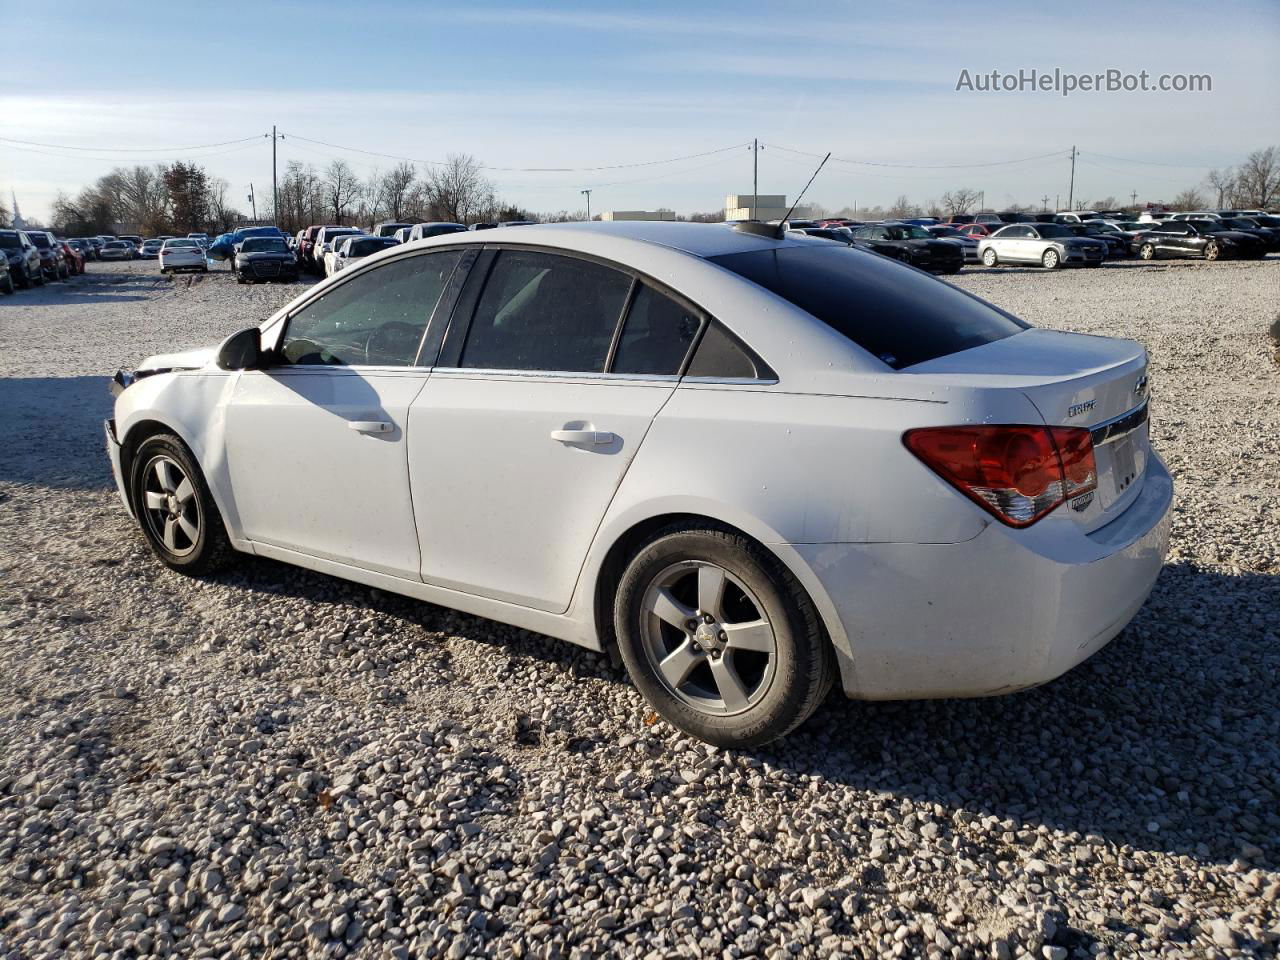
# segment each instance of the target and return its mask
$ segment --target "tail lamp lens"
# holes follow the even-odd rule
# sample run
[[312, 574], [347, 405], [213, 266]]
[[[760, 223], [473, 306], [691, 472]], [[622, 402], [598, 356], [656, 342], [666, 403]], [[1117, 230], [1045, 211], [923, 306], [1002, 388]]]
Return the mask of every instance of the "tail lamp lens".
[[908, 431], [903, 438], [908, 449], [931, 469], [1008, 526], [1027, 527], [1066, 501], [1096, 487], [1096, 469], [1091, 436], [1088, 429], [1023, 425], [975, 426], [926, 428]]

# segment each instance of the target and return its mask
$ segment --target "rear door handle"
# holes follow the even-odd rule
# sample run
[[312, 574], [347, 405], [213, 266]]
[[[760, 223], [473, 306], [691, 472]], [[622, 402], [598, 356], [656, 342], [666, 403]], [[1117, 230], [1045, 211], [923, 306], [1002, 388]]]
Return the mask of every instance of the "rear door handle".
[[348, 421], [349, 428], [357, 432], [373, 434], [388, 433], [392, 431], [394, 425], [390, 422], [384, 421]]
[[616, 438], [612, 432], [583, 429], [559, 429], [551, 431], [550, 436], [553, 440], [567, 444], [596, 445], [605, 445], [613, 442]]

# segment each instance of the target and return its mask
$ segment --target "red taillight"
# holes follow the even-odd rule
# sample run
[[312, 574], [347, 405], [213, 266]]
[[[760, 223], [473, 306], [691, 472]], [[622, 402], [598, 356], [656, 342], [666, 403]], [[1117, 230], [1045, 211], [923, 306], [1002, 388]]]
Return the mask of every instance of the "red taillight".
[[902, 439], [909, 450], [944, 479], [1003, 522], [1016, 527], [1027, 527], [1066, 501], [1096, 487], [1096, 468], [1090, 431], [1084, 428], [1003, 425], [925, 428], [908, 431]]

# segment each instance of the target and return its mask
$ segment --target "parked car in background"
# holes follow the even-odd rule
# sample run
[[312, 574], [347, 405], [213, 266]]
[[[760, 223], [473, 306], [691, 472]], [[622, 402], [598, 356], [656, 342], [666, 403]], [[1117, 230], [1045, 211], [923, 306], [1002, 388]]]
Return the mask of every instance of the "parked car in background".
[[85, 256], [87, 260], [96, 260], [98, 247], [102, 244], [97, 238], [83, 237], [77, 237], [70, 240], [73, 245], [79, 245], [78, 247]]
[[511, 220], [507, 221], [501, 221], [498, 226], [505, 227], [509, 227], [535, 225], [539, 221], [529, 220]]
[[375, 225], [372, 235], [380, 237], [394, 237], [400, 229], [413, 227], [413, 223], [390, 221], [384, 221]]
[[853, 230], [853, 238], [856, 244], [933, 273], [954, 274], [962, 269], [964, 261], [964, 252], [957, 244], [935, 238], [922, 226], [897, 222], [865, 224]]
[[1062, 224], [1076, 236], [1092, 237], [1104, 243], [1107, 248], [1107, 258], [1112, 259], [1124, 258], [1130, 255], [1128, 239], [1116, 232], [1104, 231], [1096, 222]]
[[134, 250], [131, 244], [124, 241], [114, 240], [104, 244], [99, 253], [99, 259], [105, 261], [113, 261], [132, 260], [134, 256]]
[[143, 241], [143, 237], [135, 235], [120, 235], [118, 239], [130, 244], [133, 249], [133, 255], [135, 259], [142, 257], [140, 252]]
[[143, 259], [154, 259], [158, 258], [159, 252], [165, 241], [157, 238], [144, 241], [139, 250], [140, 257]]
[[187, 239], [193, 239], [198, 241], [202, 241], [202, 245], [207, 248], [210, 242], [210, 238], [207, 232], [191, 232], [187, 234]]
[[407, 237], [408, 241], [415, 241], [441, 235], [460, 232], [465, 232], [468, 228], [461, 223], [449, 222], [426, 222], [413, 225], [409, 230]]
[[84, 238], [72, 238], [64, 241], [75, 250], [87, 261], [93, 259], [92, 248]]
[[1081, 211], [1059, 211], [1054, 216], [1054, 222], [1059, 223], [1082, 223], [1090, 219], [1097, 219], [1099, 214], [1095, 211], [1087, 210]]
[[181, 270], [208, 271], [208, 264], [205, 250], [196, 240], [184, 238], [172, 238], [164, 241], [158, 255], [161, 274], [175, 273]]
[[849, 697], [895, 699], [1010, 693], [1052, 680], [1104, 647], [1135, 615], [1161, 572], [1171, 531], [1172, 479], [1147, 438], [1147, 352], [1136, 342], [1035, 328], [965, 292], [890, 260], [793, 232], [755, 234], [698, 223], [558, 225], [394, 249], [318, 285], [263, 322], [210, 349], [150, 358], [133, 373], [120, 372], [106, 447], [121, 500], [157, 561], [186, 576], [209, 576], [241, 550], [603, 649], [614, 643], [641, 696], [676, 729], [726, 748], [752, 748], [796, 729], [838, 684]]
[[299, 271], [297, 256], [289, 249], [284, 237], [248, 237], [238, 246], [232, 262], [232, 269], [240, 283], [276, 280], [293, 281], [298, 279]]
[[408, 242], [412, 227], [404, 227], [397, 230], [394, 236], [397, 242], [401, 244]]
[[33, 285], [43, 285], [45, 278], [39, 251], [35, 245], [24, 232], [12, 229], [0, 229], [0, 251], [5, 257], [8, 274], [17, 288], [26, 289]]
[[1274, 252], [1280, 249], [1280, 229], [1265, 226], [1259, 223], [1256, 218], [1241, 216], [1228, 217], [1224, 215], [1217, 221], [1227, 229], [1255, 235], [1264, 243], [1267, 252]]
[[974, 223], [970, 222], [964, 223], [953, 221], [945, 225], [950, 226], [954, 228], [963, 235], [972, 237], [978, 239], [989, 235], [999, 228], [998, 225], [986, 223]]
[[500, 224], [489, 222], [478, 222], [470, 225], [467, 229], [471, 231], [475, 231], [493, 229], [497, 228]]
[[[7, 294], [14, 294], [17, 289], [11, 273], [6, 265], [0, 272], [0, 293]], [[3, 248], [0, 248], [0, 254], [3, 254]]]
[[67, 240], [57, 241], [57, 246], [67, 270], [67, 275], [78, 275], [85, 273], [85, 256]]
[[335, 240], [335, 249], [326, 255], [326, 275], [333, 275], [367, 257], [398, 244], [394, 236], [352, 236]]
[[984, 265], [990, 267], [1006, 264], [1038, 264], [1048, 270], [1068, 265], [1100, 266], [1106, 258], [1107, 246], [1103, 240], [1075, 235], [1065, 224], [1043, 223], [1008, 224], [979, 242], [979, 255]]
[[318, 269], [322, 275], [327, 276], [330, 262], [327, 256], [333, 251], [334, 241], [341, 237], [357, 235], [367, 235], [362, 229], [349, 227], [323, 227], [317, 234], [313, 255]]
[[978, 248], [979, 238], [971, 234], [965, 234], [953, 226], [945, 224], [939, 224], [925, 228], [931, 235], [940, 240], [957, 243], [963, 250], [965, 263], [979, 263]]
[[1199, 257], [1207, 260], [1260, 258], [1265, 256], [1266, 248], [1263, 240], [1251, 234], [1224, 228], [1218, 220], [1169, 220], [1156, 225], [1133, 241], [1136, 254], [1143, 260], [1176, 257]]
[[46, 280], [58, 280], [67, 276], [67, 270], [52, 234], [46, 231], [34, 230], [25, 231], [28, 238], [35, 246], [38, 251], [42, 273]]

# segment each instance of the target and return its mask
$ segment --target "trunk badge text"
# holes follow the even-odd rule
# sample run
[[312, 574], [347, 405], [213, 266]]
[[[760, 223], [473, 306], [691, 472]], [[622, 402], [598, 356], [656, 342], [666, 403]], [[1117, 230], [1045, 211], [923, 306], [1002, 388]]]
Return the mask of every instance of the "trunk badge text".
[[1091, 399], [1087, 401], [1069, 406], [1067, 413], [1067, 417], [1072, 418], [1089, 411], [1094, 408], [1096, 401]]

